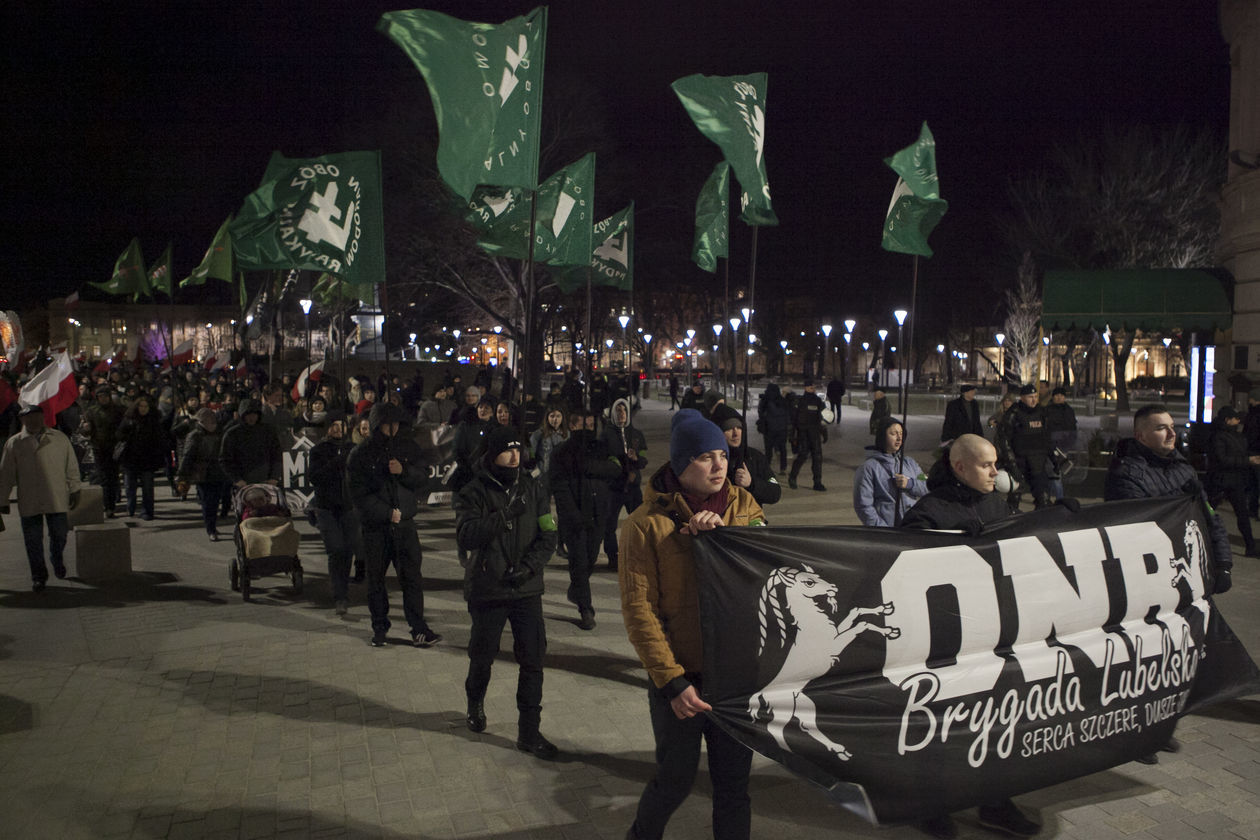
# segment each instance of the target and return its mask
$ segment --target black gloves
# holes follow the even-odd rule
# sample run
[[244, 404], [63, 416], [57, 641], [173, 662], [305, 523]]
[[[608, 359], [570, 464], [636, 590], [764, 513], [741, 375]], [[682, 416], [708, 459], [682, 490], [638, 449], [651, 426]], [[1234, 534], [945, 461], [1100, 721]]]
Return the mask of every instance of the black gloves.
[[504, 582], [509, 586], [513, 588], [518, 588], [531, 579], [534, 575], [533, 571], [528, 567], [522, 564], [511, 569], [504, 575]]
[[1228, 591], [1232, 586], [1232, 578], [1231, 571], [1227, 569], [1222, 569], [1217, 572], [1215, 580], [1214, 594], [1223, 594]]
[[1078, 513], [1081, 507], [1080, 503], [1077, 499], [1065, 497], [1057, 501], [1056, 505], [1063, 507], [1071, 513]]

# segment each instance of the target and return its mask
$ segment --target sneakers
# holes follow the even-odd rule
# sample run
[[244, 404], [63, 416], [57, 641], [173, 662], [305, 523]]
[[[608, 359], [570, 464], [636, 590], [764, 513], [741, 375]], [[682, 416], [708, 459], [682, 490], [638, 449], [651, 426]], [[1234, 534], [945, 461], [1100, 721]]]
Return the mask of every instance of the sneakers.
[[374, 631], [371, 641], [371, 645], [374, 647], [384, 647], [387, 643], [387, 638], [386, 631], [382, 630]]
[[483, 732], [487, 725], [483, 701], [468, 700], [466, 720], [466, 726], [471, 732], [478, 733]]
[[595, 614], [593, 609], [584, 609], [579, 612], [580, 618], [577, 626], [584, 631], [590, 631], [596, 628]]
[[529, 753], [542, 760], [554, 760], [558, 755], [558, 748], [539, 733], [521, 734], [516, 745], [518, 750]]
[[998, 805], [983, 805], [978, 809], [980, 825], [984, 827], [1018, 837], [1029, 837], [1034, 836], [1040, 832], [1041, 826], [1027, 818], [1019, 808], [1009, 798]]
[[923, 833], [938, 840], [954, 840], [958, 835], [957, 825], [949, 815], [941, 815], [923, 820], [917, 824], [918, 830]]
[[345, 600], [336, 600], [334, 603], [334, 611], [337, 616], [345, 616], [348, 612], [348, 602]]
[[217, 531], [213, 532], [209, 532], [208, 537], [209, 541], [213, 542], [217, 542], [220, 540], [220, 536]]
[[414, 646], [420, 648], [431, 648], [444, 638], [439, 634], [434, 633], [431, 629], [426, 629], [412, 634], [412, 641]]

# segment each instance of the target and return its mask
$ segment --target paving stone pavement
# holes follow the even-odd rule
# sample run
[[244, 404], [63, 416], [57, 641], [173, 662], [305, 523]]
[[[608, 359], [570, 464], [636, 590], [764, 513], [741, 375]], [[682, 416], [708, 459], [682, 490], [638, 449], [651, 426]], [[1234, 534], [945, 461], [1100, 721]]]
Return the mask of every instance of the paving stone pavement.
[[[196, 509], [160, 491], [156, 521], [130, 520], [134, 574], [126, 581], [96, 587], [74, 578], [73, 535], [69, 558], [72, 577], [32, 594], [16, 518], [9, 516], [0, 548], [0, 837], [13, 838], [621, 838], [653, 765], [644, 676], [619, 621], [616, 576], [597, 570], [593, 585], [599, 627], [584, 633], [563, 594], [563, 560], [553, 560], [544, 608], [549, 638], [542, 730], [563, 749], [562, 761], [546, 764], [515, 750], [515, 665], [505, 650], [487, 696], [488, 730], [476, 736], [462, 726], [468, 628], [450, 511], [435, 508], [422, 516], [427, 613], [446, 641], [430, 651], [412, 648], [400, 620], [386, 649], [372, 649], [363, 586], [353, 586], [350, 615], [333, 615], [318, 536], [300, 520], [308, 587], [296, 597], [281, 576], [261, 579], [249, 604], [227, 588], [228, 542], [205, 541]], [[1131, 763], [1017, 798], [1044, 821], [1043, 836], [1086, 839], [1260, 838], [1260, 702], [1246, 697], [1185, 718], [1177, 731], [1185, 749], [1152, 767]], [[754, 838], [923, 837], [911, 827], [874, 828], [830, 804], [823, 793], [759, 756], [753, 766]], [[865, 413], [853, 406], [826, 447], [825, 493], [784, 489], [784, 501], [768, 511], [772, 524], [856, 524], [851, 507], [852, 474], [868, 441]], [[1260, 575], [1254, 561], [1239, 557], [1235, 588], [1217, 602], [1249, 649], [1260, 647]], [[710, 792], [703, 772], [695, 791], [670, 823], [667, 838], [710, 837]], [[648, 401], [636, 421], [646, 431], [653, 464], [665, 457], [669, 413], [661, 402]], [[926, 467], [941, 417], [911, 417], [911, 449]], [[990, 837], [969, 811], [959, 815], [961, 837]]]

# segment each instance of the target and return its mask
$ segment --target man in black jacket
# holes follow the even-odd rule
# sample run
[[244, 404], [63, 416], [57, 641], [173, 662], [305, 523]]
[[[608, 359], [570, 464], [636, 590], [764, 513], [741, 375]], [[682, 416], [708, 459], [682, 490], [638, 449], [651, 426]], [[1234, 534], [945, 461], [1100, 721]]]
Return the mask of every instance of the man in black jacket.
[[[930, 492], [916, 503], [904, 516], [903, 527], [918, 529], [960, 530], [977, 535], [985, 525], [1008, 517], [1012, 514], [1002, 494], [995, 491], [997, 453], [993, 445], [982, 437], [968, 433], [959, 436], [932, 471], [928, 484]], [[1012, 800], [1005, 800], [981, 805], [978, 810], [980, 825], [1016, 836], [1033, 836], [1040, 831], [1040, 825], [1027, 818]], [[933, 838], [957, 837], [957, 830], [950, 815], [943, 814], [920, 822], [919, 829]]]
[[835, 376], [828, 382], [826, 390], [826, 397], [833, 413], [833, 418], [832, 423], [839, 424], [841, 420], [842, 401], [846, 391], [845, 385], [842, 379], [838, 376]]
[[713, 420], [722, 430], [729, 449], [728, 469], [727, 474], [732, 484], [749, 491], [757, 503], [764, 507], [780, 501], [782, 489], [771, 468], [768, 458], [761, 451], [746, 445], [743, 421], [738, 411], [726, 405], [717, 406]]
[[1247, 507], [1247, 491], [1250, 471], [1253, 465], [1260, 464], [1260, 456], [1249, 456], [1246, 440], [1242, 432], [1242, 420], [1237, 411], [1229, 405], [1220, 409], [1213, 423], [1213, 430], [1208, 442], [1207, 492], [1210, 500], [1216, 506], [1223, 500], [1228, 500], [1235, 513], [1239, 532], [1244, 541], [1246, 557], [1258, 557]]
[[947, 446], [954, 440], [964, 434], [972, 434], [983, 437], [984, 433], [980, 418], [979, 406], [975, 400], [976, 390], [975, 385], [965, 384], [960, 387], [960, 396], [947, 403], [940, 439], [943, 445]]
[[240, 401], [239, 410], [239, 421], [227, 427], [223, 436], [220, 451], [220, 458], [223, 469], [235, 488], [257, 483], [279, 484], [281, 476], [282, 456], [275, 431], [261, 421], [262, 408], [255, 400], [248, 399]]
[[545, 491], [529, 474], [520, 470], [520, 454], [523, 444], [511, 427], [497, 427], [488, 434], [481, 471], [455, 497], [458, 542], [469, 554], [465, 565], [464, 592], [473, 624], [469, 644], [469, 669], [465, 684], [468, 707], [466, 725], [473, 732], [482, 732], [486, 726], [484, 699], [505, 623], [510, 623], [514, 639], [513, 652], [519, 667], [517, 694], [518, 716], [518, 749], [545, 760], [555, 759], [558, 749], [540, 733], [543, 668], [546, 639], [541, 603], [544, 569], [556, 546], [556, 530]]
[[396, 436], [405, 416], [401, 408], [385, 401], [372, 407], [369, 417], [372, 434], [351, 452], [348, 458], [349, 493], [361, 523], [363, 552], [367, 573], [368, 601], [373, 631], [372, 646], [383, 647], [387, 642], [389, 604], [385, 586], [385, 573], [390, 563], [394, 565], [403, 598], [403, 611], [409, 626], [412, 644], [427, 649], [443, 638], [431, 630], [424, 618], [424, 598], [421, 571], [422, 555], [414, 519], [419, 506], [418, 493], [426, 483], [420, 447], [411, 438]]
[[797, 486], [797, 478], [806, 459], [810, 458], [813, 481], [813, 491], [826, 491], [825, 487], [822, 483], [822, 444], [826, 438], [826, 432], [822, 423], [822, 412], [825, 406], [821, 398], [816, 394], [814, 380], [807, 379], [804, 383], [804, 393], [797, 402], [793, 415], [793, 425], [794, 449], [799, 449], [789, 472], [789, 486], [795, 490]]
[[344, 411], [333, 409], [327, 413], [324, 439], [310, 450], [308, 476], [315, 495], [311, 504], [326, 551], [329, 577], [336, 615], [345, 615], [348, 610], [348, 590], [352, 557], [361, 550], [358, 518], [348, 493], [347, 482], [347, 465], [349, 454], [355, 448], [346, 437], [346, 419]]
[[1051, 446], [1044, 408], [1038, 405], [1037, 388], [1030, 384], [1021, 387], [1019, 401], [1014, 405], [1010, 418], [1010, 448], [1014, 458], [1016, 468], [1029, 483], [1036, 508], [1050, 504], [1050, 479], [1046, 468]]

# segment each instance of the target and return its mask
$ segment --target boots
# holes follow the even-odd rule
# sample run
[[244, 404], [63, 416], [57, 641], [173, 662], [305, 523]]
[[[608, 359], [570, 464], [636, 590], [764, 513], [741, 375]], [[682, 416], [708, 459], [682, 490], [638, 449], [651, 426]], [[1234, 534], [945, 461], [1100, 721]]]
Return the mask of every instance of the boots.
[[485, 730], [487, 723], [485, 714], [483, 701], [469, 699], [467, 706], [466, 726], [471, 731], [475, 733], [479, 733]]

